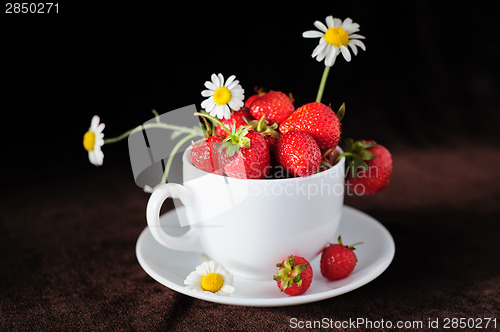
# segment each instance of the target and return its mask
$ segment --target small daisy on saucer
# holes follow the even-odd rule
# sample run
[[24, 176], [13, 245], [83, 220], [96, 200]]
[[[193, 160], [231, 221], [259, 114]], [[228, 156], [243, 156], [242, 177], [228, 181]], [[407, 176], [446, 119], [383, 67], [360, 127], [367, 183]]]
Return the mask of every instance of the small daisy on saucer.
[[83, 146], [88, 152], [89, 161], [96, 166], [99, 166], [103, 164], [104, 155], [101, 149], [101, 146], [104, 145], [104, 135], [102, 132], [105, 127], [104, 123], [99, 123], [100, 119], [97, 115], [93, 116], [89, 130], [84, 134], [83, 141]]
[[201, 292], [214, 293], [217, 295], [228, 296], [235, 291], [232, 285], [233, 281], [233, 276], [221, 265], [213, 261], [207, 261], [196, 267], [196, 270], [189, 274], [184, 281], [186, 288]]
[[235, 75], [231, 75], [224, 83], [224, 76], [220, 73], [217, 75], [212, 73], [211, 81], [206, 81], [204, 86], [208, 89], [201, 92], [203, 97], [209, 97], [201, 103], [201, 107], [205, 109], [209, 114], [220, 119], [224, 118], [229, 119], [231, 115], [231, 109], [237, 111], [244, 106], [244, 91], [238, 80], [235, 80]]
[[314, 26], [321, 31], [312, 30], [304, 32], [302, 37], [309, 38], [320, 38], [319, 44], [314, 50], [312, 54], [313, 59], [315, 56], [318, 63], [325, 59], [325, 66], [331, 67], [335, 62], [337, 55], [341, 53], [346, 61], [351, 61], [351, 55], [347, 46], [349, 46], [354, 54], [357, 55], [357, 46], [366, 51], [365, 44], [358, 39], [364, 39], [365, 37], [354, 33], [359, 31], [359, 24], [355, 23], [350, 18], [346, 18], [343, 22], [341, 19], [330, 16], [325, 18], [326, 25], [319, 21], [314, 21]]

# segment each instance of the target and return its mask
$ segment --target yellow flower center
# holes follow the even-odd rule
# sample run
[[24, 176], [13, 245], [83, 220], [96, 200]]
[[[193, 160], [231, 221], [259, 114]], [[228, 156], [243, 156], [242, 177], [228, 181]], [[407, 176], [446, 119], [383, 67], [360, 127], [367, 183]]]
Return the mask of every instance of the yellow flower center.
[[209, 291], [214, 293], [218, 291], [222, 288], [224, 280], [223, 279], [221, 275], [216, 273], [209, 273], [203, 277], [201, 283], [202, 289], [206, 291]]
[[92, 151], [94, 150], [95, 142], [95, 133], [92, 131], [87, 131], [84, 135], [83, 141], [83, 145], [86, 150], [88, 151]]
[[339, 27], [336, 27], [328, 29], [324, 36], [325, 39], [328, 43], [337, 47], [348, 45], [347, 44], [349, 40], [349, 37], [347, 33], [343, 28]]
[[219, 88], [215, 90], [213, 97], [216, 104], [217, 103], [219, 105], [224, 105], [228, 103], [231, 99], [231, 94], [230, 90], [225, 87], [219, 87]]

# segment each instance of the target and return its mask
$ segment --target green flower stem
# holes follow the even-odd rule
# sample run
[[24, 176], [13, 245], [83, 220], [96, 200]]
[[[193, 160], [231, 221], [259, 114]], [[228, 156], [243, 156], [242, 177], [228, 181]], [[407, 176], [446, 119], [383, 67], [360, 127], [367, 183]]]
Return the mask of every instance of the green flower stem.
[[159, 117], [157, 112], [153, 110], [157, 122], [144, 124], [127, 131], [120, 135], [116, 137], [104, 139], [104, 143], [107, 144], [113, 143], [121, 141], [137, 131], [141, 131], [145, 129], [158, 128], [171, 130], [179, 134], [189, 134], [177, 142], [177, 143], [172, 150], [165, 167], [161, 181], [158, 186], [166, 183], [169, 172], [174, 159], [175, 155], [184, 143], [196, 137], [203, 137], [204, 135], [202, 129], [197, 127], [190, 128], [186, 127], [168, 124], [160, 122]]
[[325, 67], [320, 84], [318, 91], [317, 97], [316, 98], [316, 102], [321, 102], [324, 90], [330, 69], [330, 67], [329, 66], [325, 66]]
[[191, 139], [200, 136], [196, 133], [195, 133], [188, 135], [183, 138], [176, 144], [172, 150], [167, 162], [160, 185], [166, 184], [168, 175], [175, 155], [183, 144]]
[[202, 137], [203, 137], [203, 133], [201, 128], [190, 128], [178, 126], [159, 122], [157, 123], [150, 123], [141, 125], [130, 130], [116, 137], [105, 139], [103, 143], [108, 144], [118, 142], [128, 137], [128, 136], [136, 131], [142, 131], [143, 129], [158, 128], [169, 129], [175, 131], [179, 133], [184, 133], [192, 135], [196, 135]]
[[157, 123], [161, 123], [160, 118], [158, 112], [154, 109], [153, 108], [152, 112], [155, 116], [155, 118], [157, 122]]
[[232, 139], [233, 143], [237, 139], [228, 127], [223, 124], [220, 120], [208, 114], [206, 114], [197, 112], [193, 115], [199, 116], [210, 119], [210, 120], [214, 122], [218, 125], [222, 127], [223, 130], [227, 132], [228, 136]]
[[138, 127], [132, 129], [116, 137], [104, 139], [104, 143], [107, 144], [118, 142], [126, 138], [135, 131], [143, 129], [142, 128], [142, 126], [138, 126]]

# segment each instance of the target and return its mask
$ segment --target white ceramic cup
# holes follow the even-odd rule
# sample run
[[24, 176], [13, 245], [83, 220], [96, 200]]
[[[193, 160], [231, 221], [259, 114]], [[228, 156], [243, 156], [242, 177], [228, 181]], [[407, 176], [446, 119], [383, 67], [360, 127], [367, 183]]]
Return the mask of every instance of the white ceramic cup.
[[[301, 178], [267, 179], [237, 179], [202, 171], [193, 166], [190, 155], [190, 146], [182, 155], [183, 171], [183, 185], [168, 183], [158, 188], [152, 193], [147, 206], [147, 220], [150, 231], [157, 241], [168, 248], [180, 251], [196, 251], [205, 253], [212, 259], [225, 266], [230, 272], [239, 277], [251, 279], [270, 280], [277, 271], [276, 264], [292, 254], [311, 260], [335, 237], [340, 220], [344, 194], [344, 157], [333, 167], [325, 171]], [[160, 210], [163, 203], [169, 197], [178, 198], [184, 206], [184, 211], [179, 211], [181, 225], [191, 228], [180, 237], [169, 234], [160, 225]]]

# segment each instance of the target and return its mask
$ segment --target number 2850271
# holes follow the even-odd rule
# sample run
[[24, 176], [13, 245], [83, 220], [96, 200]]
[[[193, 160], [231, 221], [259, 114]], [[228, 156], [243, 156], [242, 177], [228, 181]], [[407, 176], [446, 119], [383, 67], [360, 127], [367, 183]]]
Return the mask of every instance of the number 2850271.
[[5, 14], [46, 14], [55, 13], [55, 14], [59, 13], [59, 3], [25, 3], [9, 2], [5, 4]]

